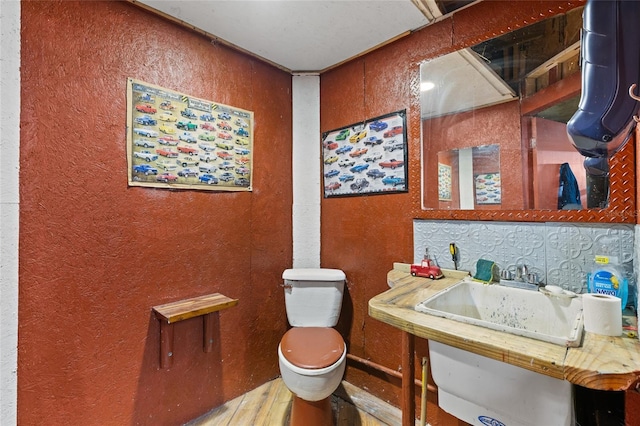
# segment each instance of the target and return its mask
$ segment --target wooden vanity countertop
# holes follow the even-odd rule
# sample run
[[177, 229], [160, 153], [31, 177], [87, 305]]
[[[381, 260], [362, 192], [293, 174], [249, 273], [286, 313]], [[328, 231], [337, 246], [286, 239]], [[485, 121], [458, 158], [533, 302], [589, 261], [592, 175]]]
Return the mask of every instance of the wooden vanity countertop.
[[603, 336], [585, 332], [582, 345], [576, 348], [569, 348], [546, 342], [493, 330], [415, 311], [414, 306], [418, 303], [455, 284], [469, 274], [465, 271], [444, 270], [445, 278], [436, 280], [411, 276], [405, 265], [399, 265], [389, 272], [387, 278], [390, 289], [372, 298], [369, 302], [369, 316], [421, 338], [436, 341], [545, 375], [566, 380], [577, 385], [592, 389], [614, 391], [626, 390], [635, 387], [640, 380], [640, 343], [637, 338]]

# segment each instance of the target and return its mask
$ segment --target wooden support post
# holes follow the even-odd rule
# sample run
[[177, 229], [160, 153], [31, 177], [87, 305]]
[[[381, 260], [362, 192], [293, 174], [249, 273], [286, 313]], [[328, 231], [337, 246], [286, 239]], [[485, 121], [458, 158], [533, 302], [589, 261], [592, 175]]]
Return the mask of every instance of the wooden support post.
[[414, 362], [415, 340], [414, 336], [408, 332], [402, 331], [402, 383], [401, 392], [402, 426], [415, 426], [415, 390], [414, 383], [415, 379]]
[[166, 369], [171, 367], [173, 359], [173, 352], [174, 330], [173, 324], [169, 323], [165, 321], [160, 321], [160, 362], [161, 368]]

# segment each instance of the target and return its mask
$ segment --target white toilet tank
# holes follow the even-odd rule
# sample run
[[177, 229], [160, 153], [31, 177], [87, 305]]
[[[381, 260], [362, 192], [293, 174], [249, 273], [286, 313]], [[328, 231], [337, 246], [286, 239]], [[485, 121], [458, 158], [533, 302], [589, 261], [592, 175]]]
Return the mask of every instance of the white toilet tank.
[[289, 324], [294, 327], [333, 327], [337, 324], [341, 310], [345, 278], [344, 272], [336, 269], [318, 268], [295, 268], [285, 270], [283, 274], [285, 293], [285, 305]]

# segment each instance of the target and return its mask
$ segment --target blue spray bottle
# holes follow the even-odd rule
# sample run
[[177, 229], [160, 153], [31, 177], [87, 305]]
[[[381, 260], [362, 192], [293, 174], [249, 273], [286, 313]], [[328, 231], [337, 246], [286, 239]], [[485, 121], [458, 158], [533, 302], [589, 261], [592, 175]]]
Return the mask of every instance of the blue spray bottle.
[[618, 297], [621, 301], [622, 311], [626, 307], [628, 296], [628, 280], [623, 277], [617, 263], [617, 258], [606, 256], [596, 256], [594, 268], [591, 273], [587, 275], [588, 281], [588, 291], [591, 293], [605, 294]]

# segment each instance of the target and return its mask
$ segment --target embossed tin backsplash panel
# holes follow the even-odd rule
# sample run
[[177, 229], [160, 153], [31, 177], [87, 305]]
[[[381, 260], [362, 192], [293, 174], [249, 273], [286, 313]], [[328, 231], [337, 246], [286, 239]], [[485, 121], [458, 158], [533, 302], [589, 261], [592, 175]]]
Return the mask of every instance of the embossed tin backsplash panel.
[[454, 265], [449, 249], [449, 243], [455, 243], [459, 251], [458, 269], [467, 270], [474, 274], [478, 258], [494, 261], [500, 270], [507, 269], [515, 272], [517, 265], [527, 264], [529, 272], [536, 273], [544, 284], [557, 285], [577, 293], [587, 292], [587, 274], [592, 270], [595, 255], [605, 255], [617, 257], [623, 274], [629, 281], [629, 304], [636, 305], [636, 281], [633, 271], [634, 247], [634, 225], [620, 224], [539, 223], [468, 221], [438, 221], [414, 220], [414, 262], [422, 260], [426, 248], [442, 268], [453, 269]]

